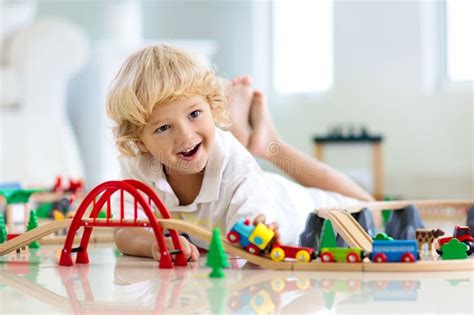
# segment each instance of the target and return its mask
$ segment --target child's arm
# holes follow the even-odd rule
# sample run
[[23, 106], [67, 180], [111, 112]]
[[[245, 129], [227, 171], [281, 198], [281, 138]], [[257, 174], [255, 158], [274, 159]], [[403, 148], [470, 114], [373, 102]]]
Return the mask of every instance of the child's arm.
[[[145, 229], [135, 228], [119, 228], [114, 231], [114, 238], [117, 248], [124, 254], [128, 255], [153, 258], [158, 261], [160, 260], [160, 254], [154, 234]], [[199, 257], [199, 250], [185, 238], [180, 235], [180, 241], [186, 257], [192, 261], [196, 261]], [[166, 237], [167, 248], [173, 248], [171, 239]]]
[[[114, 231], [114, 238], [117, 248], [123, 253], [127, 255], [155, 258], [158, 262], [160, 259], [160, 254], [154, 234], [145, 229], [137, 228], [119, 228]], [[153, 188], [153, 183], [149, 182], [145, 177], [140, 167], [136, 165], [134, 158], [119, 156], [120, 174], [120, 178], [125, 179], [133, 178], [145, 183]], [[180, 236], [180, 240], [186, 257], [194, 261], [198, 260], [199, 254], [197, 248], [186, 239]], [[125, 216], [129, 218], [133, 217], [134, 198], [130, 195], [126, 193], [124, 202], [125, 210]], [[121, 205], [119, 197], [115, 195], [113, 210], [119, 211]], [[138, 215], [138, 219], [148, 219], [140, 208]], [[165, 240], [168, 248], [174, 248], [171, 239], [167, 238]], [[146, 159], [140, 159], [141, 163], [147, 164]], [[117, 212], [113, 214], [119, 216]]]
[[363, 201], [374, 201], [375, 199], [368, 193], [352, 180], [345, 175], [326, 164], [299, 151], [283, 141], [278, 142], [278, 150], [275, 150], [275, 154], [270, 155], [270, 161], [280, 168], [300, 184], [307, 187], [313, 187], [334, 192]]
[[240, 179], [235, 179], [235, 182], [229, 183], [229, 186], [234, 186], [230, 203], [227, 207], [227, 211], [225, 224], [227, 233], [239, 219], [250, 219], [254, 225], [261, 223], [265, 224], [270, 228], [275, 231], [278, 240], [280, 236], [279, 228], [281, 224], [285, 225], [283, 221], [283, 217], [278, 205], [273, 195], [268, 188], [261, 174], [257, 172], [248, 175]]

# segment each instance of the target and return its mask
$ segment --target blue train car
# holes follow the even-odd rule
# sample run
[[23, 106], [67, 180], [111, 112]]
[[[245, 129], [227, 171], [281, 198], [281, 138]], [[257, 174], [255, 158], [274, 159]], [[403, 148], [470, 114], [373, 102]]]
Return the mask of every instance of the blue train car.
[[373, 248], [372, 252], [369, 257], [374, 262], [382, 263], [385, 262], [414, 262], [419, 259], [419, 255], [417, 246], [417, 242], [414, 240], [373, 240]]
[[241, 219], [233, 226], [229, 234], [228, 235], [228, 239], [233, 243], [238, 241], [242, 247], [246, 248], [250, 243], [249, 238], [253, 231], [254, 231], [255, 227], [248, 222], [250, 221], [247, 222], [242, 219]]
[[254, 254], [258, 254], [262, 251], [267, 249], [267, 247], [273, 238], [275, 234], [273, 230], [269, 229], [266, 225], [260, 223], [255, 226], [247, 219], [241, 219], [235, 223], [227, 235], [227, 239], [232, 243], [238, 243], [250, 253]]

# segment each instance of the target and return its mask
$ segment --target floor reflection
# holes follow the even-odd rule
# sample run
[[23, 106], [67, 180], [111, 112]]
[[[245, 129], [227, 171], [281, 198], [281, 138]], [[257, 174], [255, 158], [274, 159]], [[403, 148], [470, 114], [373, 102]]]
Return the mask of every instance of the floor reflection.
[[[432, 310], [462, 312], [468, 310], [473, 292], [472, 273], [464, 272], [387, 274], [387, 273], [276, 271], [256, 269], [239, 259], [231, 259], [231, 269], [226, 271], [225, 279], [212, 279], [208, 277], [209, 269], [205, 268], [205, 258], [184, 268], [160, 269], [153, 260], [117, 255], [115, 264], [89, 265], [76, 265], [69, 267], [40, 268], [42, 258], [33, 252], [29, 257], [14, 261], [3, 260], [0, 264], [0, 289], [12, 288], [17, 291], [8, 294], [22, 294], [41, 301], [57, 310], [79, 314], [90, 312], [107, 313], [191, 313], [232, 314], [314, 313], [325, 310], [352, 311], [369, 308], [383, 310], [389, 302], [401, 303], [406, 302], [410, 305], [428, 305], [427, 298], [439, 293], [441, 287], [450, 299], [451, 306], [433, 304]], [[52, 278], [55, 273], [60, 278], [59, 288], [54, 288], [51, 283], [40, 283], [38, 275], [44, 272]], [[103, 292], [99, 284], [104, 283], [111, 292]]]

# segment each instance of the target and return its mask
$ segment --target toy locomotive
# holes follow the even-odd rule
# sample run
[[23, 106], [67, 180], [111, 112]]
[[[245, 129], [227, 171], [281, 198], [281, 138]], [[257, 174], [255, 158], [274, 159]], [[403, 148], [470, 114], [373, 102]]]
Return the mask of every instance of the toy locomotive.
[[244, 220], [242, 219], [235, 224], [227, 235], [227, 239], [234, 244], [238, 243], [249, 253], [257, 255], [265, 252], [269, 252], [271, 258], [275, 261], [282, 261], [286, 258], [293, 258], [300, 262], [308, 262], [317, 257], [313, 248], [283, 245], [277, 242], [273, 242], [275, 234], [274, 231], [269, 228], [264, 224], [260, 223], [255, 226], [251, 223], [249, 219]]

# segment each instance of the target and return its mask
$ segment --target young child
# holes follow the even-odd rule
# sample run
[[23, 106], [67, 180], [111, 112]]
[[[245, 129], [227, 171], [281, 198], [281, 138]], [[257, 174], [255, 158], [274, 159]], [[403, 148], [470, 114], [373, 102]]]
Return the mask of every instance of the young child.
[[[242, 218], [250, 218], [255, 222], [270, 222], [269, 226], [275, 230], [283, 243], [297, 244], [298, 236], [303, 230], [307, 216], [314, 208], [356, 203], [360, 200], [372, 200], [371, 196], [345, 176], [316, 160], [297, 151], [281, 139], [272, 124], [265, 100], [261, 92], [251, 90], [249, 78], [237, 78], [226, 88], [225, 83], [204, 63], [187, 53], [172, 47], [160, 45], [147, 47], [131, 55], [122, 66], [109, 91], [107, 101], [107, 113], [115, 123], [116, 141], [121, 154], [119, 158], [122, 178], [134, 178], [151, 186], [166, 205], [174, 218], [181, 219], [200, 226], [211, 231], [214, 226], [219, 227], [222, 233], [227, 233], [236, 221]], [[115, 233], [116, 246], [125, 254], [149, 257], [159, 260], [159, 253], [153, 234], [143, 229], [118, 229]], [[295, 183], [277, 174], [263, 172], [251, 153], [271, 161], [299, 183]], [[199, 257], [197, 248], [185, 239], [181, 238], [186, 255], [193, 261]], [[203, 247], [208, 245], [192, 239], [193, 243]], [[126, 211], [131, 217], [133, 205]], [[230, 121], [227, 115], [228, 106], [231, 112]], [[222, 129], [230, 126], [232, 133]], [[318, 188], [334, 191], [329, 193]]]

